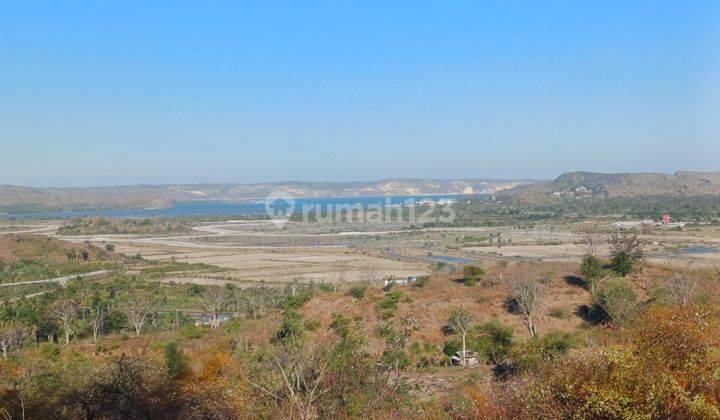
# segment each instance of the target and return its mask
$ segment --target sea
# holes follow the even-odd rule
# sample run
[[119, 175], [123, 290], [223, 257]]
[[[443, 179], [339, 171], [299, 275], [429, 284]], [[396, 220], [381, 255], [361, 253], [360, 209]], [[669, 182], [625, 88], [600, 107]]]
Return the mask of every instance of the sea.
[[[170, 207], [157, 209], [90, 210], [74, 211], [59, 211], [16, 213], [0, 213], [0, 218], [13, 219], [67, 219], [89, 217], [128, 218], [181, 217], [216, 216], [229, 216], [236, 215], [240, 216], [263, 215], [267, 213], [265, 200], [251, 200], [244, 202], [207, 201], [198, 201], [178, 203]], [[278, 199], [267, 204], [273, 212], [285, 212], [293, 203], [295, 212], [301, 212], [304, 206], [319, 207], [322, 211], [339, 206], [355, 206], [359, 205], [365, 208], [372, 206], [404, 206], [433, 203], [440, 205], [461, 201], [490, 198], [486, 195], [410, 195], [406, 196], [369, 196], [347, 197], [301, 198], [294, 199], [294, 203], [282, 199]]]

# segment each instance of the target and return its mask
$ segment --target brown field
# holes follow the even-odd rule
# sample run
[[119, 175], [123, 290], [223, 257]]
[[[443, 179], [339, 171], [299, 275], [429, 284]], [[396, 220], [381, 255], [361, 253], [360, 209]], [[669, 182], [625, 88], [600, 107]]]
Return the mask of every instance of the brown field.
[[[162, 280], [206, 284], [242, 283], [264, 281], [270, 283], [294, 280], [339, 283], [364, 280], [371, 275], [377, 278], [399, 278], [430, 273], [435, 269], [433, 258], [457, 257], [487, 266], [501, 260], [516, 261], [538, 261], [577, 262], [584, 253], [581, 237], [577, 232], [579, 226], [570, 224], [540, 225], [531, 229], [519, 229], [508, 227], [478, 227], [414, 229], [401, 223], [290, 223], [282, 229], [262, 220], [195, 223], [190, 233], [159, 236], [136, 234], [112, 235], [104, 234], [75, 236], [57, 235], [56, 230], [64, 221], [25, 223], [2, 222], [3, 231], [26, 231], [40, 235], [47, 235], [80, 244], [86, 242], [103, 247], [109, 243], [114, 245], [117, 252], [130, 256], [138, 254], [149, 260], [174, 260], [192, 263], [204, 263], [226, 269], [220, 272], [205, 273], [201, 272], [175, 273]], [[648, 261], [657, 264], [707, 266], [720, 265], [720, 235], [714, 226], [681, 231], [653, 230], [638, 232], [644, 241]], [[603, 226], [607, 235], [614, 232], [611, 225]], [[610, 249], [606, 246], [600, 249], [600, 255], [607, 255]]]

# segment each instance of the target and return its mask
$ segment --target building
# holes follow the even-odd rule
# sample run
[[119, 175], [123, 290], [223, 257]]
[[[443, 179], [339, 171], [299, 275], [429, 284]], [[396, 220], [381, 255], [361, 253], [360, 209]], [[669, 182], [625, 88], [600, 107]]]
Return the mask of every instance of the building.
[[410, 276], [404, 279], [388, 279], [384, 280], [384, 286], [386, 287], [390, 285], [408, 285], [417, 281], [417, 276]]
[[[465, 362], [467, 366], [475, 365], [479, 363], [479, 358], [475, 352], [471, 351], [465, 351]], [[453, 365], [463, 365], [463, 351], [459, 351], [454, 354], [451, 359]]]

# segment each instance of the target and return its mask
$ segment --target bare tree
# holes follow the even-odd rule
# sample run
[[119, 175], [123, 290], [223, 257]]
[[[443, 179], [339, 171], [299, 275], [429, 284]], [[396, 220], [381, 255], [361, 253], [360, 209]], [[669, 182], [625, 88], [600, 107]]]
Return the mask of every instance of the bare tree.
[[513, 287], [510, 296], [511, 300], [510, 305], [512, 310], [520, 315], [523, 319], [530, 332], [533, 337], [537, 334], [535, 322], [539, 306], [541, 296], [539, 287], [536, 283], [529, 281], [523, 281]]
[[78, 316], [81, 305], [79, 302], [71, 299], [62, 299], [54, 302], [49, 309], [49, 314], [51, 318], [55, 320], [62, 329], [65, 337], [65, 343], [69, 345], [70, 339], [74, 332], [73, 326]]
[[697, 293], [698, 288], [701, 280], [696, 276], [689, 273], [676, 273], [666, 279], [665, 278], [664, 289], [672, 301], [680, 305], [685, 306], [692, 302]]
[[135, 296], [125, 300], [118, 308], [128, 319], [133, 327], [137, 336], [141, 336], [142, 329], [153, 309], [153, 302], [147, 297], [141, 297]]
[[97, 306], [91, 309], [91, 315], [89, 319], [93, 333], [93, 343], [97, 342], [98, 336], [103, 327], [104, 323], [105, 313], [102, 307]]
[[203, 293], [200, 297], [200, 303], [203, 307], [212, 317], [212, 328], [219, 328], [219, 317], [226, 308], [229, 301], [229, 297], [225, 289], [213, 288]]
[[584, 250], [586, 255], [591, 255], [595, 256], [598, 252], [599, 248], [604, 241], [603, 235], [595, 224], [590, 225], [584, 225], [580, 228], [579, 233], [581, 237]]
[[455, 308], [453, 311], [448, 321], [448, 325], [452, 330], [452, 331], [461, 335], [462, 341], [462, 365], [466, 367], [466, 337], [468, 332], [472, 326], [473, 319], [469, 311], [465, 308]]
[[6, 360], [8, 358], [8, 354], [14, 349], [18, 349], [21, 347], [23, 339], [27, 336], [27, 329], [19, 322], [12, 320], [3, 324], [0, 328], [0, 350], [2, 350], [3, 356]]
[[252, 385], [277, 401], [288, 401], [297, 413], [300, 419], [316, 418], [315, 403], [318, 399], [332, 389], [332, 382], [326, 380], [326, 371], [329, 359], [319, 348], [312, 349], [307, 346], [285, 346], [272, 355], [272, 368], [265, 370], [266, 376], [265, 380], [251, 380], [246, 375], [246, 380]]
[[378, 278], [377, 271], [375, 267], [374, 266], [370, 266], [366, 268], [362, 274], [362, 279], [366, 284], [367, 282], [368, 286], [373, 287], [376, 285]]

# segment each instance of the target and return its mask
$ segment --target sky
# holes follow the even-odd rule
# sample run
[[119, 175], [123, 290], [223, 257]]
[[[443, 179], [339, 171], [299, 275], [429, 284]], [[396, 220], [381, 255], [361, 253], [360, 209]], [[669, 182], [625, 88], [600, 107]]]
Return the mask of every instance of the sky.
[[376, 180], [386, 178], [553, 178], [566, 171], [626, 172], [692, 170], [720, 170], [720, 1], [435, 1], [300, 1], [296, 2], [66, 1], [0, 1], [0, 183], [34, 186], [68, 186], [224, 182]]

